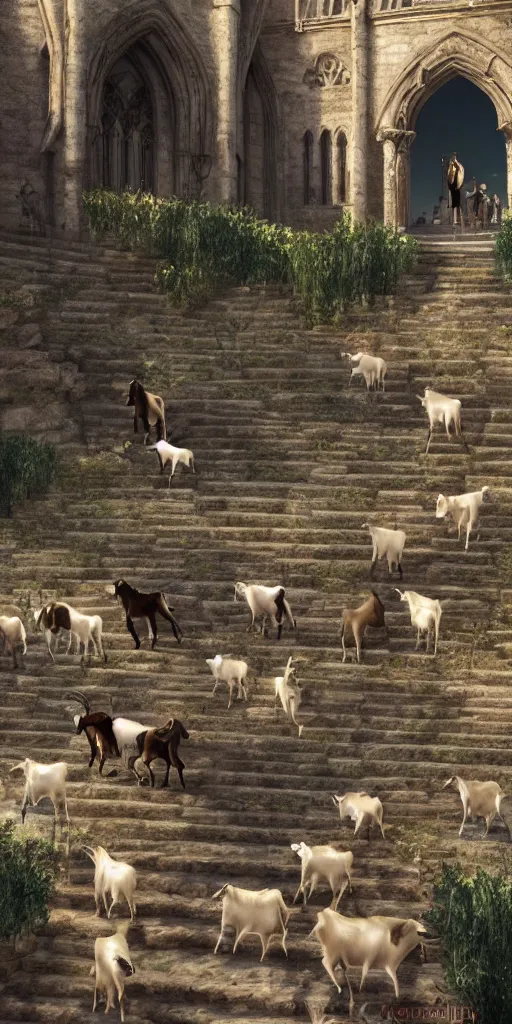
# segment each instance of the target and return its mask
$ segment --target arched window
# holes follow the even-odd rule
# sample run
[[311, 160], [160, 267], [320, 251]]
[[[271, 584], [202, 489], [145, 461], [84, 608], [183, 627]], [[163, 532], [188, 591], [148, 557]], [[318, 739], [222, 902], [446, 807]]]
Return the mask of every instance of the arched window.
[[312, 200], [312, 175], [313, 153], [313, 135], [309, 130], [305, 132], [303, 139], [303, 172], [304, 194], [304, 204], [309, 205]]
[[101, 143], [102, 147], [101, 172], [102, 184], [116, 191], [127, 189], [153, 191], [155, 186], [153, 114], [151, 100], [147, 87], [132, 62], [125, 57], [120, 59], [113, 67], [104, 85], [101, 121]]
[[320, 137], [320, 153], [321, 175], [321, 196], [323, 205], [332, 205], [332, 145], [331, 134], [328, 130], [324, 130]]
[[343, 132], [338, 133], [336, 147], [338, 195], [336, 196], [338, 204], [344, 204], [347, 199], [347, 139]]

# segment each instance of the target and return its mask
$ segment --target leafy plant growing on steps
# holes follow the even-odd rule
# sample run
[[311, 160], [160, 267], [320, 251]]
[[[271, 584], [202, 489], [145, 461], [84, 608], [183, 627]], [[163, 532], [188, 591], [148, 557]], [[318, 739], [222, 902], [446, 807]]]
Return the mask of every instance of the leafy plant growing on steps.
[[504, 211], [502, 225], [495, 241], [494, 252], [497, 269], [502, 274], [505, 279], [510, 281], [512, 278], [512, 217], [508, 211]]
[[223, 207], [203, 202], [159, 198], [143, 193], [114, 193], [104, 189], [84, 193], [84, 206], [92, 233], [97, 239], [111, 233], [127, 248], [147, 253], [164, 261], [156, 273], [160, 285], [178, 305], [190, 305], [205, 301], [217, 288], [228, 285], [290, 284], [310, 322], [333, 320], [351, 303], [395, 293], [400, 274], [412, 268], [418, 246], [414, 239], [397, 233], [381, 224], [352, 225], [349, 216], [343, 216], [330, 233], [299, 232], [258, 219], [251, 210]]
[[512, 987], [510, 983], [510, 950], [512, 943], [512, 878], [503, 873], [492, 875], [479, 867], [474, 877], [466, 877], [460, 865], [445, 866], [440, 880], [435, 886], [433, 909], [425, 916], [441, 935], [444, 951], [444, 966], [447, 982], [457, 995], [477, 1011], [480, 1024], [508, 1024], [512, 1019]]
[[54, 447], [48, 444], [42, 444], [31, 438], [24, 436], [11, 436], [7, 437], [0, 435], [0, 515], [11, 516], [13, 503], [37, 494], [41, 495], [45, 493], [54, 477], [56, 466], [56, 455]]
[[59, 853], [49, 841], [40, 838], [28, 837], [17, 838], [15, 831], [15, 824], [12, 819], [0, 823], [0, 938], [10, 939], [33, 931], [47, 922], [49, 915], [49, 904], [54, 888], [59, 859]]

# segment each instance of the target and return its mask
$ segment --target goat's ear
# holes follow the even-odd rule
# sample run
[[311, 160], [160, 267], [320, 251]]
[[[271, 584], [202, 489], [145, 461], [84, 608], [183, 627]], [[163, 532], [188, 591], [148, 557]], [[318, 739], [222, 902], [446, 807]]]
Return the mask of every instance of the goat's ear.
[[398, 588], [394, 588], [397, 593], [402, 597], [403, 596], [403, 592], [399, 589]]
[[26, 762], [27, 761], [22, 761], [10, 769], [10, 772], [13, 772], [17, 770], [24, 770]]
[[447, 780], [443, 785], [443, 789], [447, 788], [448, 787], [454, 782], [456, 781], [455, 777], [453, 776]]
[[225, 893], [226, 890], [228, 886], [228, 883], [226, 883], [214, 894], [212, 898], [214, 899], [218, 898]]
[[333, 795], [332, 798], [332, 800], [335, 805], [335, 806], [339, 806], [341, 799], [339, 796]]

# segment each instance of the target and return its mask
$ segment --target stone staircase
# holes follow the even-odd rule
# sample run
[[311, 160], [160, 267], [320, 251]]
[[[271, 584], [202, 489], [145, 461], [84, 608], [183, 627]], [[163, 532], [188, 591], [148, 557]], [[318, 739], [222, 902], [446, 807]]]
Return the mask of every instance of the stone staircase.
[[[37, 950], [1, 988], [2, 1022], [91, 1022], [93, 941], [111, 925], [94, 917], [92, 867], [79, 847], [99, 843], [136, 866], [139, 876], [137, 923], [128, 935], [137, 974], [128, 982], [127, 1020], [145, 1024], [270, 1024], [307, 1019], [305, 1000], [315, 997], [345, 1021], [347, 1002], [328, 982], [309, 932], [328, 897], [324, 889], [291, 917], [287, 962], [277, 945], [260, 965], [257, 940], [213, 957], [222, 908], [211, 896], [226, 881], [249, 888], [279, 886], [290, 905], [301, 871], [290, 842], [334, 842], [355, 853], [354, 888], [339, 907], [344, 914], [417, 916], [427, 908], [432, 874], [441, 857], [492, 865], [509, 837], [500, 822], [484, 843], [481, 822], [458, 841], [461, 803], [441, 785], [455, 771], [469, 778], [494, 778], [510, 791], [512, 543], [512, 342], [512, 296], [494, 276], [491, 242], [422, 240], [420, 263], [392, 304], [348, 313], [342, 326], [305, 329], [287, 294], [274, 289], [234, 289], [193, 314], [181, 314], [153, 289], [154, 262], [95, 245], [55, 243], [0, 234], [0, 287], [31, 294], [43, 337], [37, 346], [51, 366], [74, 365], [82, 390], [68, 398], [76, 429], [63, 434], [60, 479], [48, 498], [19, 506], [14, 520], [0, 522], [3, 559], [0, 607], [7, 609], [40, 590], [102, 615], [109, 664], [82, 667], [77, 657], [48, 660], [41, 636], [30, 635], [24, 667], [14, 673], [7, 658], [0, 662], [0, 768], [8, 810], [19, 805], [21, 785], [7, 770], [23, 756], [70, 764], [71, 855]], [[65, 709], [70, 688], [87, 692], [97, 707], [153, 724], [178, 715], [191, 731], [182, 751], [187, 789], [182, 793], [173, 774], [169, 791], [137, 787], [123, 770], [100, 781]], [[444, 601], [439, 657], [415, 651], [415, 632], [382, 566], [374, 583], [385, 605], [391, 640], [375, 630], [365, 640], [363, 664], [341, 663], [340, 611], [368, 594], [371, 545], [364, 521], [405, 528], [404, 585]], [[170, 439], [194, 450], [198, 475], [178, 474], [170, 491], [125, 406], [128, 382], [136, 375], [165, 397]], [[121, 575], [144, 589], [163, 588], [186, 635], [179, 648], [163, 623], [157, 648], [136, 650], [106, 586]], [[281, 643], [246, 634], [247, 609], [232, 599], [236, 579], [285, 584], [299, 627], [292, 636], [285, 626]], [[476, 489], [486, 483], [492, 496], [483, 508], [479, 543], [473, 535], [468, 552], [435, 516], [436, 496]], [[427, 384], [461, 398], [470, 454], [439, 432], [425, 458], [426, 418], [416, 397]], [[361, 788], [382, 798], [387, 839], [353, 840], [352, 829], [338, 821], [330, 794]], [[227, 711], [227, 694], [215, 695], [205, 659], [220, 652], [248, 658], [253, 678], [249, 702]], [[305, 689], [302, 739], [273, 708], [273, 680], [293, 651]], [[440, 965], [414, 952], [399, 970], [402, 999], [433, 1004], [444, 992]], [[389, 365], [386, 394], [372, 395], [353, 383], [339, 349], [383, 354]], [[371, 973], [359, 1001], [392, 1002], [392, 986], [383, 974]], [[29, 811], [31, 827], [51, 833], [52, 817]]]

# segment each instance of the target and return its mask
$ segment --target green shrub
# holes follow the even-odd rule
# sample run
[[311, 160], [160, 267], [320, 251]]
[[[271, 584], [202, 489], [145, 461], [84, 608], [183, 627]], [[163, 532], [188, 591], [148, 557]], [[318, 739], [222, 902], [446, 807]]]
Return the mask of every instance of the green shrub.
[[290, 285], [310, 320], [324, 321], [334, 319], [349, 303], [394, 293], [401, 273], [411, 268], [415, 261], [417, 244], [414, 239], [399, 234], [380, 224], [352, 225], [348, 216], [342, 217], [331, 233], [299, 232], [258, 219], [249, 209], [233, 209], [202, 202], [189, 202], [175, 198], [167, 200], [140, 193], [115, 193], [100, 189], [84, 194], [84, 206], [93, 235], [98, 239], [108, 233], [116, 236], [123, 246], [150, 254], [164, 261], [157, 271], [157, 281], [177, 304], [184, 305], [205, 301], [216, 288], [226, 285], [248, 285], [285, 282]]
[[507, 279], [512, 279], [512, 216], [508, 211], [504, 211], [502, 224], [496, 239], [494, 250], [496, 266], [499, 272]]
[[493, 875], [479, 868], [474, 878], [465, 876], [460, 865], [445, 866], [441, 879], [434, 889], [434, 907], [426, 917], [440, 932], [443, 942], [445, 971], [448, 984], [462, 999], [477, 1011], [480, 1024], [509, 1024], [512, 1019], [512, 987], [510, 983], [510, 950], [512, 943], [512, 880], [503, 874]]
[[52, 481], [56, 467], [56, 454], [53, 445], [42, 444], [26, 436], [16, 436], [4, 437], [0, 435], [0, 515], [10, 516], [13, 503], [38, 494], [44, 494]]
[[33, 931], [47, 922], [49, 915], [49, 902], [53, 892], [59, 857], [58, 853], [51, 843], [40, 838], [23, 837], [18, 839], [15, 834], [15, 825], [11, 819], [0, 823], [0, 938], [10, 938]]

